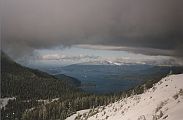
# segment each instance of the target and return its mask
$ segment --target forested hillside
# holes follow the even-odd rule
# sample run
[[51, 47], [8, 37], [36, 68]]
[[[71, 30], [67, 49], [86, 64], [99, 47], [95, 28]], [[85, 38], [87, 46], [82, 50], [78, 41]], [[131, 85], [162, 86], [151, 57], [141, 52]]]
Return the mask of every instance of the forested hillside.
[[129, 96], [133, 93], [134, 94], [138, 94], [143, 93], [144, 89], [152, 87], [152, 85], [160, 79], [156, 79], [162, 77], [167, 74], [158, 74], [153, 78], [142, 85], [128, 91], [125, 91], [113, 94], [103, 95], [98, 95], [86, 93], [76, 87], [81, 83], [77, 80], [71, 77], [63, 75], [59, 76], [52, 76], [46, 73], [42, 72], [38, 70], [34, 70], [20, 65], [15, 62], [5, 54], [1, 52], [1, 98], [10, 97], [14, 97], [17, 99], [10, 100], [6, 106], [1, 109], [1, 118], [4, 120], [16, 120], [14, 119], [23, 120], [53, 120], [58, 119], [63, 120], [74, 113], [79, 110], [93, 108], [99, 106], [108, 105], [106, 104], [112, 103], [124, 97]]
[[7, 55], [2, 52], [1, 53], [1, 74], [2, 78], [1, 87], [2, 91], [1, 92], [1, 97], [12, 97], [14, 96], [19, 97], [23, 99], [34, 99], [32, 98], [39, 99], [43, 99], [54, 98], [58, 97], [63, 96], [66, 94], [78, 91], [78, 90], [70, 85], [71, 81], [75, 81], [75, 79], [64, 75], [58, 79], [53, 76], [49, 75], [46, 73], [21, 66], [12, 60]]
[[38, 102], [38, 100], [50, 100], [54, 98], [59, 98], [63, 100], [70, 98], [74, 96], [82, 96], [83, 92], [81, 92], [78, 88], [74, 87], [76, 82], [78, 86], [78, 80], [64, 75], [61, 77], [59, 79], [46, 73], [42, 72], [38, 70], [34, 70], [20, 65], [15, 62], [3, 52], [1, 50], [1, 98], [6, 98], [15, 97], [17, 98], [13, 100], [9, 100], [9, 102], [7, 106], [1, 110], [1, 118], [5, 120], [6, 119], [13, 119], [18, 118], [19, 120], [22, 116], [22, 113], [27, 109], [43, 104], [43, 102]]
[[[108, 104], [108, 103], [116, 100], [120, 96], [116, 95], [94, 95], [83, 92], [79, 89], [74, 86], [79, 86], [79, 81], [71, 77], [63, 75], [58, 77], [57, 78], [46, 73], [42, 72], [38, 70], [34, 70], [20, 65], [15, 62], [3, 52], [1, 50], [1, 98], [6, 98], [15, 97], [16, 99], [9, 100], [7, 105], [1, 109], [1, 118], [4, 120], [21, 119], [25, 120], [26, 119], [33, 120], [38, 119], [36, 120], [49, 119], [64, 119], [72, 114], [77, 110], [86, 109], [100, 105]], [[55, 101], [54, 98], [58, 98]]]

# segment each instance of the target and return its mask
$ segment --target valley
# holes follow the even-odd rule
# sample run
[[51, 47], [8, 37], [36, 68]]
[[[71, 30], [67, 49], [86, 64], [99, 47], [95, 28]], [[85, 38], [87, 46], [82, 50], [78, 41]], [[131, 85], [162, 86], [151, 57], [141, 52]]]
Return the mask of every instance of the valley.
[[49, 69], [47, 72], [54, 75], [58, 77], [63, 75], [62, 74], [76, 78], [81, 81], [81, 88], [85, 91], [90, 93], [101, 94], [112, 93], [124, 91], [128, 90], [143, 83], [147, 81], [156, 79], [160, 79], [165, 76], [171, 72], [175, 74], [180, 72], [183, 71], [183, 67], [169, 66], [158, 66], [152, 65], [136, 64], [118, 65], [114, 65], [104, 64], [106, 65], [100, 64], [88, 64], [84, 63], [86, 64], [77, 64], [61, 67], [55, 68], [57, 69]]
[[95, 108], [99, 106], [105, 106], [115, 102], [133, 94], [140, 94], [144, 92], [144, 85], [147, 89], [152, 87], [154, 83], [158, 82], [161, 78], [167, 75], [171, 72], [171, 74], [177, 74], [183, 72], [183, 68], [181, 67], [172, 66], [170, 67], [146, 65], [123, 65], [119, 66], [113, 65], [72, 65], [57, 69], [55, 73], [59, 72], [59, 74], [50, 75], [51, 71], [43, 72], [39, 70], [29, 68], [21, 65], [15, 62], [8, 56], [3, 52], [1, 52], [1, 59], [2, 69], [1, 73], [2, 77], [1, 86], [2, 89], [1, 94], [1, 118], [4, 120], [10, 120], [14, 119], [23, 120], [54, 120], [58, 119], [63, 120], [81, 110]]

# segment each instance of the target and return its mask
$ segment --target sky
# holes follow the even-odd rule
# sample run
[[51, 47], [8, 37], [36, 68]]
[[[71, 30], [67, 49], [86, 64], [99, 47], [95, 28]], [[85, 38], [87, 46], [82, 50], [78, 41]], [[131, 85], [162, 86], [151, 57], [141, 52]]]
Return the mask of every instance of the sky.
[[[135, 57], [148, 57], [168, 58], [175, 59], [175, 62], [179, 63], [183, 61], [183, 13], [182, 15], [183, 8], [183, 4], [182, 0], [89, 0], [28, 0], [1, 0], [0, 8], [1, 14], [1, 48], [12, 57], [15, 59], [25, 58], [35, 56], [32, 58], [40, 58], [46, 55], [53, 58], [57, 56], [55, 55], [49, 56], [50, 53], [55, 54], [61, 54], [57, 51], [63, 51], [69, 57], [84, 55], [92, 59], [92, 57], [104, 57], [111, 58], [112, 55], [115, 60], [119, 56], [125, 57], [127, 53], [128, 57], [132, 55]], [[89, 51], [86, 53], [82, 53], [82, 51]]]

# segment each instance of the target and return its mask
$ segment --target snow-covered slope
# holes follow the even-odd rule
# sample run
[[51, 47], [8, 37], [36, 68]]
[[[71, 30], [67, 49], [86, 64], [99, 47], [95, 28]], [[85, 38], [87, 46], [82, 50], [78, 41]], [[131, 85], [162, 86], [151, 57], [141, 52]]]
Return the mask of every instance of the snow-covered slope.
[[[139, 95], [134, 95], [130, 97], [129, 97], [108, 105], [108, 106], [99, 107], [84, 113], [83, 114], [83, 110], [80, 114], [79, 111], [73, 116], [78, 116], [79, 120], [87, 118], [87, 120], [183, 120], [183, 74], [178, 74], [180, 75], [172, 75], [164, 78], [156, 84], [152, 88], [148, 90], [144, 93]], [[75, 117], [71, 116], [70, 118], [67, 118], [67, 120], [74, 120]]]
[[9, 100], [13, 100], [17, 98], [13, 97], [11, 98], [0, 98], [0, 107], [1, 109], [7, 105]]

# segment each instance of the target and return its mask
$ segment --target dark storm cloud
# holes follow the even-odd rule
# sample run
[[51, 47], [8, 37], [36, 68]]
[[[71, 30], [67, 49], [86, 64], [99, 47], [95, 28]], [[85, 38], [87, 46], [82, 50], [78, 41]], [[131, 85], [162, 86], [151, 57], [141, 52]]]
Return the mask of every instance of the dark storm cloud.
[[[19, 56], [23, 54], [31, 53], [34, 49], [51, 48], [61, 46], [68, 46], [80, 44], [115, 46], [121, 46], [127, 48], [126, 50], [129, 51], [146, 54], [160, 55], [168, 55], [182, 57], [183, 47], [183, 29], [182, 0], [89, 0], [24, 0], [2, 0], [1, 9], [2, 13], [1, 30], [3, 49], [4, 49], [15, 56]], [[166, 54], [165, 53], [160, 51], [166, 51]]]

